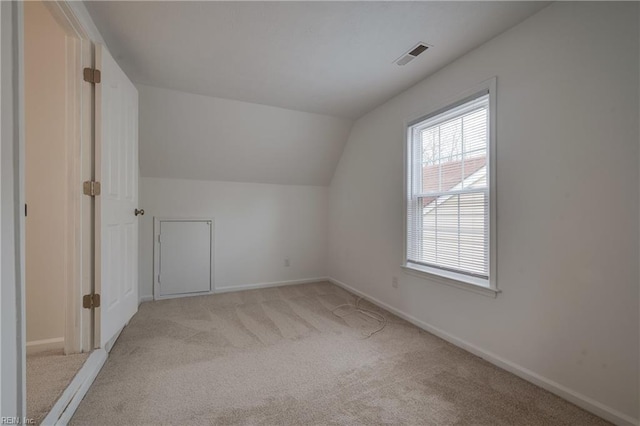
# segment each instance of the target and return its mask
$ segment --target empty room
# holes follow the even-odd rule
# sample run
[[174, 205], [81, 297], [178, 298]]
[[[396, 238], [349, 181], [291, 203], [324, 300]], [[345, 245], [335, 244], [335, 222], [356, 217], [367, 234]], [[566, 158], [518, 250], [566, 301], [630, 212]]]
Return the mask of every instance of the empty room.
[[454, 1], [0, 1], [0, 205], [0, 423], [58, 425], [640, 425], [640, 2]]

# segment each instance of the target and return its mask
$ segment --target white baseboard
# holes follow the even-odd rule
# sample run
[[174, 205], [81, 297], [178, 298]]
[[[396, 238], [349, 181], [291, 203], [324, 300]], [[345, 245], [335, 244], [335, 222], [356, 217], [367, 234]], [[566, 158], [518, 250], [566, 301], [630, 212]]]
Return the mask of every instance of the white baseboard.
[[304, 284], [326, 281], [328, 281], [329, 277], [318, 277], [314, 278], [310, 278], [284, 281], [260, 283], [248, 284], [229, 286], [215, 287], [211, 292], [207, 292], [187, 294], [179, 294], [167, 296], [163, 296], [156, 298], [152, 295], [141, 296], [139, 299], [139, 304], [149, 301], [170, 299], [174, 298], [191, 297], [213, 294], [240, 291], [283, 286], [289, 285]]
[[98, 374], [107, 358], [107, 352], [103, 349], [97, 349], [92, 352], [74, 378], [54, 405], [41, 424], [45, 426], [62, 425], [67, 425], [82, 400]]
[[64, 349], [64, 337], [59, 337], [58, 338], [46, 339], [26, 342], [27, 355], [55, 349]]
[[617, 425], [634, 426], [639, 424], [638, 420], [593, 399], [581, 394], [521, 366], [492, 353], [467, 342], [397, 309], [390, 305], [336, 279], [329, 277], [329, 281], [381, 307], [415, 325], [489, 362], [571, 402], [580, 407]]
[[220, 293], [249, 290], [265, 288], [282, 286], [291, 285], [312, 283], [326, 281], [330, 279], [327, 277], [318, 277], [314, 278], [310, 278], [304, 279], [273, 282], [251, 284], [232, 286], [215, 287], [214, 293]]
[[139, 299], [139, 305], [144, 302], [151, 301], [153, 301], [154, 300], [153, 295], [147, 295], [145, 296], [140, 296]]
[[189, 297], [193, 297], [210, 295], [214, 294], [214, 291], [203, 291], [205, 292], [187, 293], [186, 293], [166, 295], [155, 297], [151, 300], [156, 300], [156, 301], [172, 299]]

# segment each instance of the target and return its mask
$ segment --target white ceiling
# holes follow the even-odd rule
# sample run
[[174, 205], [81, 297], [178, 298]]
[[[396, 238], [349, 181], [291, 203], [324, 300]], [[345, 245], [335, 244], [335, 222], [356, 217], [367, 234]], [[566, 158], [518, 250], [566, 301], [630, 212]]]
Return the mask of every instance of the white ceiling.
[[[548, 2], [164, 2], [146, 2], [88, 1], [87, 8], [113, 54], [126, 73], [136, 82], [176, 90], [347, 118], [358, 117], [469, 51], [546, 6]], [[392, 62], [420, 41], [435, 46], [407, 65], [401, 68]]]

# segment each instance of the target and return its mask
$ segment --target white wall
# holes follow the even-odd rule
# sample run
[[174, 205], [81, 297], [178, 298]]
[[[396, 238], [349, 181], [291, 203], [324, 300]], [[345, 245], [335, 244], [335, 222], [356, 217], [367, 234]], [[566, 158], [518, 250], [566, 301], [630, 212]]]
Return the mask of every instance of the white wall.
[[[66, 291], [66, 242], [67, 201], [66, 197], [67, 175], [66, 109], [59, 106], [64, 105], [66, 97], [66, 33], [56, 21], [46, 5], [41, 2], [26, 2], [24, 6], [25, 22], [24, 34], [25, 42], [25, 195], [29, 210], [25, 225], [25, 259], [27, 342], [64, 338]], [[47, 79], [42, 78], [42, 69], [47, 69]], [[63, 339], [58, 346], [63, 347]]]
[[[0, 248], [0, 306], [3, 307], [2, 302], [2, 289], [4, 281], [2, 278], [2, 254], [3, 248], [1, 243]], [[0, 49], [4, 48], [4, 37], [2, 33], [2, 7], [0, 4]], [[4, 140], [4, 135], [2, 132], [2, 104], [0, 101], [0, 139]], [[0, 99], [2, 99], [2, 62], [0, 57]], [[3, 225], [2, 216], [2, 208], [0, 204], [0, 241], [2, 241], [2, 229]], [[2, 346], [2, 337], [4, 334], [2, 331], [2, 317], [0, 314], [0, 347]], [[0, 383], [2, 383], [2, 350], [0, 349]], [[2, 176], [2, 147], [0, 144], [0, 176]], [[0, 417], [2, 414], [2, 390], [3, 386], [0, 386]], [[0, 187], [0, 194], [2, 193], [2, 189]]]
[[[541, 379], [578, 396], [584, 404], [620, 422], [638, 417], [638, 340], [639, 336], [638, 293], [638, 166], [638, 5], [634, 3], [555, 3], [356, 121], [330, 187], [330, 210], [329, 275], [342, 282], [452, 336]], [[498, 287], [504, 291], [496, 299], [407, 275], [401, 269], [403, 246], [403, 122], [431, 110], [493, 75], [498, 77], [497, 106]], [[400, 289], [391, 288], [392, 276], [400, 277]]]
[[256, 182], [279, 184], [328, 185], [341, 154], [352, 124], [351, 120], [238, 101], [191, 94], [177, 91], [138, 85], [140, 118], [140, 166], [141, 176], [219, 181]]
[[1, 2], [2, 15], [0, 43], [2, 78], [2, 114], [1, 118], [2, 128], [2, 176], [0, 190], [2, 218], [2, 271], [0, 293], [2, 293], [2, 325], [0, 343], [0, 352], [2, 357], [1, 376], [2, 400], [0, 400], [0, 416], [21, 416], [24, 412], [23, 400], [22, 371], [23, 352], [19, 349], [22, 343], [20, 302], [19, 251], [19, 228], [17, 216], [19, 202], [17, 198], [18, 190], [17, 123], [18, 113], [14, 110], [17, 92], [13, 79], [18, 66], [13, 47], [17, 45], [17, 28], [19, 3]]
[[[140, 221], [140, 298], [149, 298], [153, 293], [153, 217], [213, 217], [215, 221], [214, 262], [214, 286], [224, 290], [265, 283], [321, 278], [326, 276], [326, 252], [328, 233], [327, 213], [328, 187], [240, 183], [150, 178], [140, 178], [140, 205], [146, 210]], [[290, 267], [284, 267], [284, 258], [290, 258]]]
[[[231, 100], [210, 97], [139, 85], [140, 113], [140, 205], [146, 212], [140, 223], [140, 298], [151, 297], [153, 289], [153, 216], [215, 217], [215, 248], [214, 283], [217, 288], [237, 288], [266, 283], [312, 279], [326, 276], [326, 252], [328, 236], [328, 185], [349, 133], [352, 122], [344, 119]], [[290, 267], [284, 267], [284, 258], [290, 258]]]

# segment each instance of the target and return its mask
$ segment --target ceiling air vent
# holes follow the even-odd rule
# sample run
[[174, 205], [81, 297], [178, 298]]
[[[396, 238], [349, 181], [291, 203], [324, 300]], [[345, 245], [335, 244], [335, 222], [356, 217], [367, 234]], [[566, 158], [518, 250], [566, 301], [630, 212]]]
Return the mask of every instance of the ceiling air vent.
[[431, 47], [425, 43], [419, 43], [395, 61], [398, 66], [403, 66], [410, 62], [418, 56], [424, 52]]

